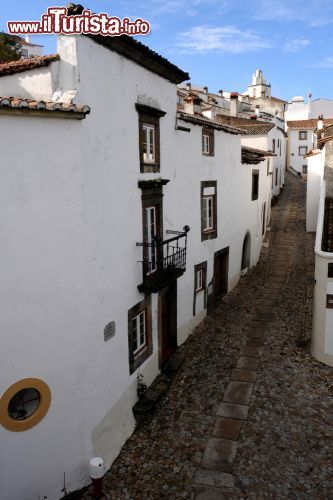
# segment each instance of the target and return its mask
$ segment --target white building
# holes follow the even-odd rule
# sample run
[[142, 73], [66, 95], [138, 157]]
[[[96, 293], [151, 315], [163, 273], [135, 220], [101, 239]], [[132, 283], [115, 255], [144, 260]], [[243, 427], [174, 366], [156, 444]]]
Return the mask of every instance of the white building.
[[243, 272], [257, 262], [270, 215], [271, 183], [269, 160], [273, 160], [269, 141], [256, 149], [242, 146], [242, 130], [204, 117], [196, 100], [185, 96], [187, 108], [177, 113], [177, 84], [188, 78], [187, 74], [140, 43], [128, 37], [63, 36], [58, 38], [58, 55], [37, 58], [23, 68], [21, 61], [0, 66], [0, 95], [14, 98], [0, 98], [0, 126], [2, 142], [2, 176], [0, 201], [1, 261], [1, 352], [0, 383], [1, 499], [11, 500], [59, 499], [64, 484], [71, 491], [89, 483], [87, 462], [94, 455], [101, 456], [109, 467], [136, 426], [132, 409], [137, 400], [137, 376], [140, 372], [148, 385], [206, 314], [207, 308], [234, 287]]
[[24, 59], [43, 55], [43, 46], [32, 42], [29, 35], [27, 35], [24, 37], [17, 35], [6, 34], [10, 40], [17, 44], [20, 48], [21, 58]]
[[308, 102], [305, 102], [304, 96], [295, 96], [288, 104], [286, 108], [285, 117], [286, 121], [317, 119], [318, 116], [331, 117], [333, 116], [333, 100], [328, 99], [324, 98], [319, 98], [312, 100], [312, 94], [308, 94]]
[[[306, 120], [301, 120], [287, 121], [286, 123], [288, 130], [288, 167], [292, 169], [303, 176], [307, 176], [308, 166], [308, 159], [306, 155], [314, 148], [314, 132], [317, 126], [318, 119], [310, 119]], [[333, 119], [324, 119], [323, 122], [325, 126], [333, 122]]]
[[313, 322], [313, 330], [311, 350], [314, 357], [323, 363], [333, 366], [333, 240], [333, 145], [332, 137], [333, 133], [333, 126], [328, 126], [319, 129], [317, 133], [318, 137], [318, 148], [308, 156], [309, 165], [307, 191], [307, 231], [316, 231], [315, 254], [315, 276]]

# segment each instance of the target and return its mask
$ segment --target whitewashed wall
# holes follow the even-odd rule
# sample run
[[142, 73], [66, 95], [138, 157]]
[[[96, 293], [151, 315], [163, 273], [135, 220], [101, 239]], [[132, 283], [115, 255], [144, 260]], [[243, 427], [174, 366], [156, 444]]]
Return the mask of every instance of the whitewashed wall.
[[333, 310], [326, 307], [326, 298], [327, 294], [333, 295], [333, 278], [328, 278], [328, 263], [333, 264], [333, 254], [322, 251], [321, 247], [325, 207], [326, 187], [326, 182], [322, 181], [320, 189], [320, 196], [318, 214], [318, 221], [315, 248], [315, 283], [314, 294], [313, 317], [313, 331], [311, 348], [311, 352], [314, 357], [323, 363], [333, 366]]
[[[269, 206], [270, 192], [265, 163], [260, 164], [259, 199], [251, 202], [252, 167], [240, 164], [240, 137], [217, 132], [214, 159], [201, 156], [201, 127], [191, 125], [191, 134], [175, 131], [176, 88], [165, 80], [84, 37], [64, 37], [59, 46], [62, 61], [46, 69], [0, 79], [0, 96], [5, 94], [43, 98], [76, 95], [76, 102], [91, 105], [92, 113], [84, 121], [0, 115], [2, 147], [2, 181], [0, 187], [0, 224], [2, 272], [0, 329], [4, 355], [0, 370], [0, 392], [23, 377], [42, 378], [51, 388], [52, 404], [46, 416], [35, 428], [17, 434], [0, 427], [0, 439], [6, 458], [1, 457], [1, 495], [4, 500], [34, 500], [40, 496], [52, 500], [60, 497], [65, 472], [66, 487], [72, 491], [89, 482], [87, 464], [92, 455], [101, 455], [109, 466], [135, 427], [131, 408], [136, 400], [136, 373], [129, 375], [127, 311], [144, 297], [136, 289], [142, 278], [140, 261], [142, 249], [134, 245], [142, 239], [141, 192], [137, 185], [140, 179], [165, 178], [171, 180], [164, 188], [164, 227], [179, 230], [186, 224], [190, 225], [187, 273], [178, 280], [178, 311], [179, 343], [184, 341], [196, 322], [204, 317], [205, 311], [198, 311], [197, 319], [192, 317], [194, 265], [203, 260], [208, 260], [208, 281], [212, 278], [213, 253], [226, 246], [230, 246], [229, 287], [233, 287], [239, 278], [243, 240], [247, 230], [251, 233], [251, 263], [256, 265], [262, 241], [261, 228], [262, 205], [265, 200]], [[134, 105], [138, 101], [161, 109], [167, 113], [160, 121], [161, 149], [161, 174], [140, 174], [138, 138], [138, 116]], [[210, 179], [217, 180], [218, 206], [218, 239], [200, 243], [200, 181]], [[157, 330], [157, 296], [152, 295], [154, 353], [140, 368], [148, 385], [158, 373]], [[105, 344], [103, 336], [104, 325], [115, 320], [116, 336]]]
[[313, 130], [307, 130], [307, 140], [299, 140], [299, 130], [291, 129], [288, 132], [290, 145], [289, 146], [289, 150], [288, 167], [293, 167], [297, 172], [302, 173], [302, 166], [308, 164], [308, 160], [302, 156], [299, 155], [299, 146], [308, 146], [308, 153], [313, 147]]
[[323, 177], [325, 157], [325, 147], [320, 153], [308, 158], [307, 192], [306, 203], [306, 230], [309, 232], [315, 232], [317, 228], [320, 188]]

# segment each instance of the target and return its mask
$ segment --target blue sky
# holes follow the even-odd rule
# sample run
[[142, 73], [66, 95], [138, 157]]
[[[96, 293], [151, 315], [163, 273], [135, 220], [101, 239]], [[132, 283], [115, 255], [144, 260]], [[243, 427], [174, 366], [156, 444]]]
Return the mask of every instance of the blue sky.
[[[80, 3], [95, 12], [104, 12], [121, 17], [143, 18], [151, 22], [152, 30], [148, 36], [143, 36], [139, 39], [189, 73], [193, 83], [207, 85], [212, 92], [219, 90], [245, 91], [256, 68], [261, 68], [272, 86], [272, 95], [289, 100], [294, 95], [306, 95], [312, 91], [313, 98], [322, 97], [333, 98], [333, 0], [244, 0], [240, 2], [233, 0], [116, 0], [87, 0]], [[38, 20], [50, 5], [66, 5], [67, 2], [37, 0], [30, 2], [19, 0], [1, 6], [1, 19], [0, 28], [6, 30], [7, 20]], [[45, 45], [45, 53], [53, 52], [57, 49], [54, 37], [36, 37], [32, 40]]]

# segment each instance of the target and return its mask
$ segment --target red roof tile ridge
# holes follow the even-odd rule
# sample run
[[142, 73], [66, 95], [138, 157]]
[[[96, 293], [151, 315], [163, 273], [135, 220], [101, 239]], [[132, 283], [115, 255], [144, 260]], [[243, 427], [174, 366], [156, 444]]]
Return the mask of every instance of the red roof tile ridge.
[[60, 60], [59, 54], [48, 54], [50, 55], [36, 56], [30, 58], [17, 60], [15, 61], [11, 61], [0, 63], [0, 76], [10, 75], [19, 72], [23, 72], [28, 70], [37, 68], [48, 65], [50, 63], [55, 61]]

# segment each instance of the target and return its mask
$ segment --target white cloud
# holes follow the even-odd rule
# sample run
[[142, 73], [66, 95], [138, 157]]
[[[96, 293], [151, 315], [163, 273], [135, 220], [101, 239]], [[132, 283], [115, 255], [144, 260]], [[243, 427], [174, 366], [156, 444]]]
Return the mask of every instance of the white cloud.
[[285, 52], [291, 53], [295, 53], [300, 51], [306, 47], [310, 44], [310, 40], [306, 38], [296, 38], [288, 41], [284, 44], [283, 48]]
[[281, 0], [278, 2], [275, 0], [258, 0], [256, 6], [256, 10], [252, 16], [253, 19], [263, 21], [286, 21], [284, 22], [299, 21], [304, 22], [308, 24], [312, 27], [319, 27], [333, 22], [333, 12], [331, 0], [309, 0], [305, 3], [304, 0]]
[[191, 17], [198, 16], [203, 16], [208, 9], [215, 15], [220, 15], [226, 12], [232, 5], [231, 0], [193, 0], [189, 3], [188, 0], [151, 0], [147, 2], [147, 0], [126, 0], [122, 4], [127, 6], [127, 8], [145, 15], [149, 19], [162, 16], [176, 14], [179, 16], [187, 16]]
[[178, 43], [176, 44], [182, 53], [201, 53], [211, 51], [230, 53], [239, 53], [259, 51], [265, 49], [272, 48], [272, 43], [267, 39], [262, 38], [256, 33], [249, 30], [241, 30], [233, 26], [214, 27], [204, 26], [197, 26], [184, 33], [180, 34]]
[[312, 64], [306, 65], [305, 66], [306, 68], [317, 69], [333, 69], [333, 56], [328, 56]]

